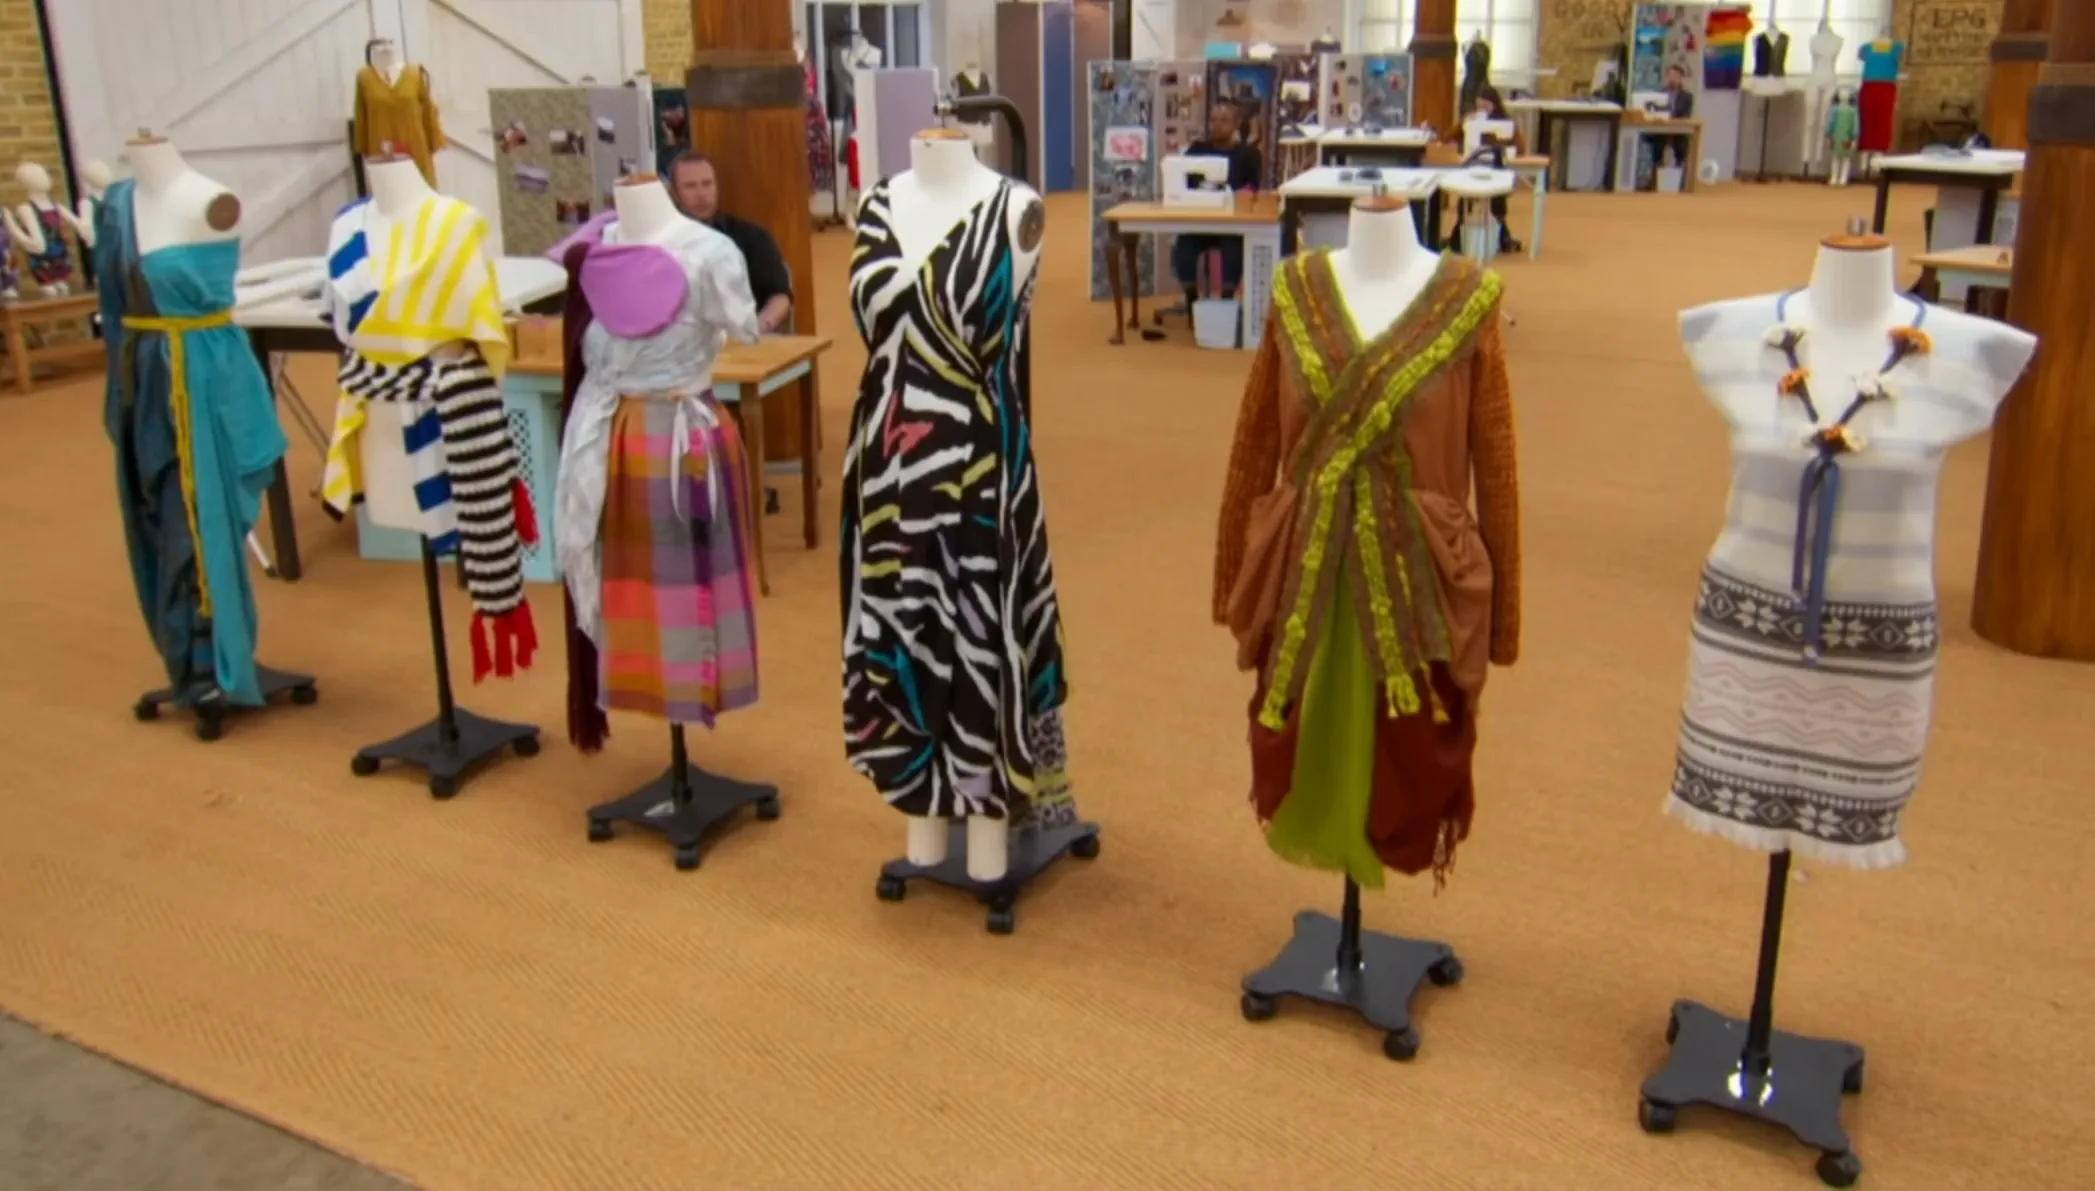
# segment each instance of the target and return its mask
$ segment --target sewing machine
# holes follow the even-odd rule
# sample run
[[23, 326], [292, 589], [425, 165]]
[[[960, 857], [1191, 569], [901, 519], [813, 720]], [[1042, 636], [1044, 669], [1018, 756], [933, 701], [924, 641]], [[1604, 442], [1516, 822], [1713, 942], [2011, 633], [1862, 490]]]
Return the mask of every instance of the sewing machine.
[[1163, 205], [1218, 209], [1226, 209], [1233, 205], [1234, 198], [1228, 187], [1229, 162], [1226, 157], [1171, 155], [1161, 161]]

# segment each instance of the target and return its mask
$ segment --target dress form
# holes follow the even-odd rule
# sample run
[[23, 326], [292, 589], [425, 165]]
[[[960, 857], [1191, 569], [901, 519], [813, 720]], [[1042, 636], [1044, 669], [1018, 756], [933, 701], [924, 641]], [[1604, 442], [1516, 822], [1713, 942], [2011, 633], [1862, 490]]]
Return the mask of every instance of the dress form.
[[[43, 215], [54, 210], [60, 215], [62, 228], [69, 227], [79, 241], [92, 248], [92, 232], [79, 214], [54, 201], [52, 181], [47, 171], [35, 162], [25, 162], [16, 170], [16, 179], [26, 193], [26, 201], [14, 208], [15, 223], [9, 228], [25, 253], [33, 257], [44, 253], [48, 248]], [[49, 288], [53, 296], [63, 296], [70, 291], [68, 285], [61, 283]]]
[[1336, 283], [1361, 342], [1367, 342], [1397, 320], [1431, 280], [1439, 266], [1439, 257], [1421, 245], [1407, 201], [1378, 195], [1356, 201], [1350, 213], [1347, 244], [1331, 253], [1331, 264]]
[[1811, 68], [1808, 86], [1808, 111], [1805, 126], [1809, 140], [1806, 161], [1813, 163], [1826, 161], [1827, 153], [1823, 135], [1836, 87], [1836, 65], [1845, 42], [1832, 28], [1827, 20], [1823, 19], [1810, 40]]
[[658, 177], [652, 174], [630, 175], [619, 181], [613, 195], [621, 242], [639, 244], [662, 242], [683, 225], [694, 222], [677, 209]]
[[[893, 230], [905, 259], [915, 265], [929, 256], [952, 228], [978, 204], [989, 199], [1008, 180], [976, 159], [971, 142], [962, 134], [941, 128], [918, 133], [911, 141], [911, 167], [887, 183]], [[1009, 871], [1009, 833], [1006, 821], [973, 815], [966, 820], [966, 863], [969, 876], [982, 882], [1000, 879]], [[1013, 238], [1013, 289], [1024, 290], [1039, 265], [1039, 221], [1045, 217], [1039, 199], [1014, 182], [1024, 197], [1010, 203]], [[906, 858], [915, 865], [933, 867], [946, 861], [949, 836], [945, 819], [912, 815], [907, 819]], [[1032, 221], [1033, 236], [1025, 235], [1028, 220]]]
[[388, 85], [396, 85], [406, 66], [397, 45], [389, 40], [381, 40], [373, 43], [370, 49], [370, 63], [384, 78]]
[[[403, 406], [393, 402], [371, 402], [365, 409], [369, 430], [360, 436], [359, 445], [364, 484], [364, 511], [371, 524], [437, 537], [453, 528], [421, 508], [414, 491], [415, 479], [405, 447]], [[422, 203], [435, 194], [411, 158], [397, 155], [366, 160], [365, 168], [372, 199], [365, 209], [365, 235], [374, 255], [381, 251], [397, 225], [412, 219]]]
[[75, 225], [82, 238], [82, 242], [91, 250], [94, 245], [94, 226], [97, 212], [109, 187], [115, 179], [108, 164], [99, 160], [90, 160], [82, 166], [80, 175], [83, 192], [77, 204]]
[[191, 169], [171, 143], [148, 132], [127, 142], [126, 154], [136, 181], [135, 224], [140, 256], [170, 245], [213, 242], [237, 238], [241, 207], [238, 199], [221, 184]]

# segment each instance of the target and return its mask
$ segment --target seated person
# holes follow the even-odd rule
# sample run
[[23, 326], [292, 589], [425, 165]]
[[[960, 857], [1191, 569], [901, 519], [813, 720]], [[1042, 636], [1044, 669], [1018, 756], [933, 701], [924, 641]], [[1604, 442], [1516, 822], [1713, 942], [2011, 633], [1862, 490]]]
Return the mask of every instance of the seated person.
[[685, 150], [672, 161], [667, 181], [674, 203], [685, 215], [727, 236], [743, 254], [752, 296], [759, 307], [759, 321], [762, 332], [772, 334], [789, 330], [793, 298], [788, 270], [775, 240], [761, 225], [729, 215], [720, 209], [717, 173], [710, 158], [695, 150]]
[[[1509, 120], [1499, 93], [1487, 83], [1479, 91], [1474, 110], [1464, 119], [1487, 120]], [[1522, 243], [1513, 237], [1507, 224], [1508, 198], [1502, 195], [1489, 198], [1489, 211], [1499, 224], [1499, 251], [1509, 253], [1516, 253], [1522, 250]], [[1462, 214], [1465, 204], [1457, 202], [1455, 206], [1456, 220], [1445, 247], [1451, 250], [1461, 251]], [[1500, 160], [1502, 169], [1503, 155], [1518, 155], [1524, 151], [1516, 121], [1511, 142], [1497, 142], [1502, 146]], [[1480, 152], [1489, 152], [1493, 142], [1488, 139], [1480, 146]], [[1463, 131], [1459, 124], [1454, 134], [1462, 139]]]
[[[1208, 138], [1195, 141], [1183, 155], [1224, 157], [1229, 161], [1227, 186], [1235, 192], [1258, 187], [1261, 176], [1261, 161], [1258, 152], [1242, 140], [1239, 134], [1239, 112], [1234, 104], [1219, 101], [1211, 105], [1208, 118]], [[1243, 261], [1241, 238], [1233, 236], [1183, 235], [1174, 238], [1171, 255], [1173, 274], [1184, 289], [1189, 307], [1197, 296], [1197, 273], [1201, 257], [1211, 250], [1221, 254], [1225, 296], [1233, 296], [1241, 280]]]
[[[1694, 95], [1685, 89], [1685, 72], [1678, 64], [1667, 67], [1666, 84], [1667, 116], [1674, 119], [1688, 119], [1694, 115]], [[1653, 137], [1655, 153], [1669, 154], [1675, 165], [1685, 169], [1694, 168], [1686, 159], [1691, 139], [1687, 134], [1670, 134]]]

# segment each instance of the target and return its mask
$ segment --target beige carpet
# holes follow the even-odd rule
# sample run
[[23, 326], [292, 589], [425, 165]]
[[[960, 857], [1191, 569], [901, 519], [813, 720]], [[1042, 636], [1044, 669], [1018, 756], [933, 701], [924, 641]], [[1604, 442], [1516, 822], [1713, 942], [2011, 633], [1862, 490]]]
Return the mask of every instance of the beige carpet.
[[[264, 660], [321, 675], [320, 705], [268, 713], [203, 746], [177, 723], [133, 724], [127, 707], [156, 676], [123, 565], [95, 383], [0, 397], [0, 514], [10, 564], [0, 606], [0, 1007], [433, 1188], [455, 1191], [938, 1189], [1753, 1189], [1813, 1185], [1809, 1154], [1773, 1132], [1692, 1115], [1676, 1137], [1648, 1138], [1634, 1124], [1637, 1083], [1663, 1059], [1667, 1005], [1685, 995], [1741, 1011], [1749, 999], [1764, 863], [1662, 818], [1695, 572], [1722, 518], [1727, 460], [1718, 421], [1693, 389], [1673, 332], [1682, 304], [1801, 283], [1817, 239], [1869, 204], [1868, 190], [1732, 188], [1694, 197], [1557, 197], [1543, 261], [1506, 263], [1524, 470], [1527, 596], [1523, 662], [1494, 676], [1483, 733], [1478, 827], [1445, 894], [1407, 884], [1369, 902], [1370, 925], [1454, 941], [1469, 966], [1466, 986], [1422, 996], [1420, 1059], [1393, 1065], [1357, 1020], [1303, 1006], [1256, 1027], [1237, 1016], [1237, 981], [1283, 943], [1296, 909], [1336, 907], [1337, 880], [1288, 868], [1265, 851], [1245, 802], [1244, 697], [1225, 634], [1205, 624], [1214, 512], [1246, 356], [1162, 343], [1107, 347], [1108, 314], [1082, 299], [1082, 206], [1057, 199], [1035, 331], [1038, 441], [1072, 651], [1071, 747], [1081, 806], [1107, 826], [1100, 860], [1067, 865], [1021, 904], [1017, 936], [989, 937], [973, 903], [927, 888], [898, 906], [873, 899], [875, 870], [901, 847], [902, 826], [840, 758], [834, 543], [803, 551], [792, 490], [772, 532], [774, 597], [762, 606], [763, 702], [695, 743], [705, 764], [783, 787], [785, 818], [732, 831], [687, 875], [650, 838], [586, 845], [583, 808], [659, 773], [667, 748], [659, 725], [622, 718], [607, 754], [585, 761], [563, 743], [560, 654], [521, 681], [469, 691], [472, 708], [546, 726], [545, 754], [494, 768], [444, 805], [408, 776], [350, 777], [348, 755], [431, 710], [427, 645], [415, 570], [356, 560], [352, 536], [300, 498], [307, 580], [262, 586]], [[1778, 1020], [1868, 1046], [1870, 1087], [1847, 1111], [1871, 1188], [2076, 1188], [2095, 1162], [2086, 1106], [2095, 1096], [2095, 816], [2089, 809], [2095, 670], [2002, 655], [1966, 629], [1985, 454], [1976, 444], [1951, 459], [1943, 491], [1939, 567], [1946, 634], [1931, 764], [1909, 820], [1910, 866], [1866, 876], [1805, 865], [1793, 890]], [[817, 240], [821, 319], [843, 342], [823, 370], [830, 442], [839, 438], [860, 359], [841, 300], [846, 239]], [[1900, 194], [1897, 232], [1913, 243], [1921, 194]], [[560, 602], [549, 587], [534, 602], [554, 642]]]

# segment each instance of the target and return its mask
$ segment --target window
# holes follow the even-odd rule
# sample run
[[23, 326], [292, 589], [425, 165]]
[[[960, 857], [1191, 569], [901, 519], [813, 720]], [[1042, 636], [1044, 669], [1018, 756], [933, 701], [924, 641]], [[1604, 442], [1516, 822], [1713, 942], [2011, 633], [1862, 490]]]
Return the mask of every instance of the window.
[[[1894, 0], [1750, 0], [1755, 34], [1767, 31], [1771, 25], [1789, 36], [1790, 42], [1784, 63], [1786, 76], [1809, 76], [1811, 69], [1810, 39], [1817, 31], [1822, 15], [1843, 43], [1835, 69], [1840, 76], [1852, 77], [1860, 73], [1859, 49], [1885, 30]], [[1750, 73], [1753, 66], [1750, 45], [1745, 69]]]
[[[1503, 85], [1532, 86], [1531, 73], [1536, 67], [1538, 15], [1541, 0], [1457, 0], [1455, 33], [1459, 43], [1466, 43], [1475, 35], [1481, 35], [1491, 45], [1493, 82]], [[1403, 52], [1413, 39], [1417, 0], [1363, 0], [1358, 45], [1363, 53]]]

